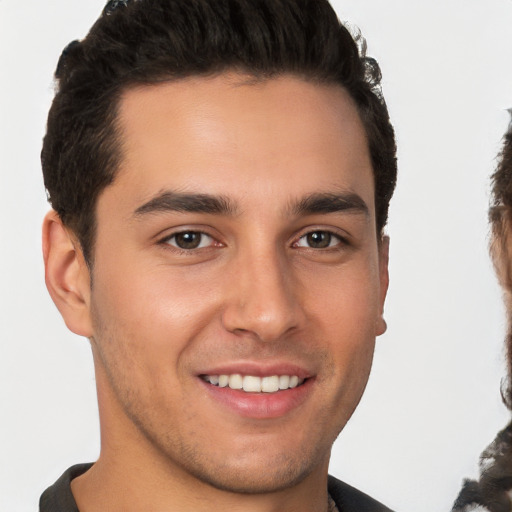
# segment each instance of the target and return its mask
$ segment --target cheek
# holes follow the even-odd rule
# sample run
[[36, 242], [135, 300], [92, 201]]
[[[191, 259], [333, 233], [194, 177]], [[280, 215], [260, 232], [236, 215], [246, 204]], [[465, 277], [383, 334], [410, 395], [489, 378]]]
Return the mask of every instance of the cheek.
[[355, 390], [364, 387], [371, 365], [375, 343], [376, 323], [380, 316], [378, 271], [370, 265], [365, 265], [356, 271], [354, 268], [332, 273], [324, 279], [315, 281], [315, 285], [310, 286], [309, 309], [321, 330], [319, 338], [321, 343], [327, 345], [334, 362], [333, 369], [338, 378]]
[[380, 306], [379, 302], [380, 290], [377, 264], [366, 264], [333, 270], [320, 277], [318, 275], [305, 286], [308, 291], [308, 309], [320, 320], [326, 331], [332, 333], [328, 338], [337, 337], [344, 339], [346, 343], [357, 345], [364, 341], [375, 337], [375, 323], [380, 315]]
[[193, 347], [194, 341], [203, 328], [210, 323], [216, 309], [214, 296], [210, 293], [207, 286], [201, 286], [197, 279], [191, 279], [171, 273], [170, 269], [162, 266], [150, 270], [142, 269], [125, 272], [119, 261], [117, 267], [103, 265], [103, 274], [96, 275], [91, 296], [96, 343], [101, 344], [103, 353], [111, 348], [112, 357], [118, 359], [122, 356], [127, 365], [140, 367], [136, 370], [156, 375], [179, 373], [183, 354]]

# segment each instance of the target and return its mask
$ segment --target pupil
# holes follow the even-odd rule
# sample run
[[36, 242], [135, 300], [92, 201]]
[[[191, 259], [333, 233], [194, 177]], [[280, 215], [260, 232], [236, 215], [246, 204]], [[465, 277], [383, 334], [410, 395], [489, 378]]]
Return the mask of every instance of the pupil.
[[326, 232], [318, 231], [320, 232], [313, 232], [308, 234], [307, 236], [308, 246], [316, 248], [325, 248], [329, 246], [331, 241], [331, 234]]
[[184, 232], [176, 235], [175, 234], [175, 238], [177, 246], [183, 249], [194, 249], [198, 247], [200, 243], [201, 239], [201, 234], [193, 232]]

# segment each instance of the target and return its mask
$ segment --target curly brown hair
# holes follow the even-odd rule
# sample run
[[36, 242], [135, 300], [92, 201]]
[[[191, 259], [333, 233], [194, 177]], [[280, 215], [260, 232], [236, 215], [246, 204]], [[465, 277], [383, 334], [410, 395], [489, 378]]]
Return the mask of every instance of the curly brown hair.
[[[492, 190], [492, 198], [489, 214], [491, 229], [490, 252], [501, 287], [502, 286], [508, 320], [508, 327], [505, 341], [507, 354], [507, 374], [502, 387], [502, 396], [505, 404], [512, 412], [512, 121], [503, 139], [502, 149], [498, 157], [497, 167], [491, 178]], [[453, 508], [453, 512], [470, 512], [476, 506], [484, 507], [490, 512], [512, 512], [512, 503], [510, 492], [512, 485], [512, 421], [504, 429], [499, 432], [495, 439], [480, 455], [480, 477], [478, 481], [466, 480]]]
[[489, 216], [492, 232], [490, 248], [493, 261], [499, 281], [502, 286], [508, 320], [508, 329], [506, 341], [507, 357], [507, 379], [503, 388], [503, 395], [504, 401], [510, 410], [512, 410], [512, 388], [511, 384], [512, 378], [512, 120], [503, 139], [503, 146], [498, 158], [498, 164], [496, 170], [492, 176], [492, 202], [489, 212]]

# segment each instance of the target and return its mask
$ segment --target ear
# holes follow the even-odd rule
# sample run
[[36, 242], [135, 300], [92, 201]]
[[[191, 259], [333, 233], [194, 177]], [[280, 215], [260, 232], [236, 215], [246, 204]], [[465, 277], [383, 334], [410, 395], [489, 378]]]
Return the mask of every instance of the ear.
[[68, 328], [74, 333], [88, 337], [92, 337], [92, 331], [90, 317], [90, 274], [78, 242], [74, 236], [63, 224], [57, 213], [52, 210], [44, 217], [43, 228], [43, 255], [45, 267], [45, 280], [47, 288], [54, 302], [61, 314]]
[[382, 236], [379, 245], [379, 275], [380, 285], [379, 308], [380, 308], [379, 315], [376, 322], [376, 336], [379, 336], [385, 332], [387, 328], [387, 326], [383, 316], [384, 312], [384, 305], [389, 284], [389, 274], [388, 270], [389, 254], [389, 236]]

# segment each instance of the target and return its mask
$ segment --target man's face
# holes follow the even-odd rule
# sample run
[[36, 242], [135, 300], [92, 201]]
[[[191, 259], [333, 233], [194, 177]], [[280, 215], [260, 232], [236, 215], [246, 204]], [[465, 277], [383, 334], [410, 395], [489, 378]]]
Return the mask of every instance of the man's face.
[[313, 84], [288, 76], [251, 84], [238, 74], [227, 74], [212, 78], [198, 78], [129, 90], [122, 98], [120, 112], [123, 158], [116, 181], [101, 194], [97, 207], [97, 234], [90, 300], [92, 344], [96, 363], [103, 434], [122, 447], [137, 439], [140, 446], [159, 457], [173, 471], [196, 478], [220, 488], [249, 492], [268, 491], [288, 486], [316, 470], [326, 471], [331, 445], [359, 402], [370, 370], [375, 338], [384, 331], [381, 315], [387, 284], [386, 247], [378, 244], [375, 225], [373, 174], [363, 127], [353, 103], [340, 87]]

